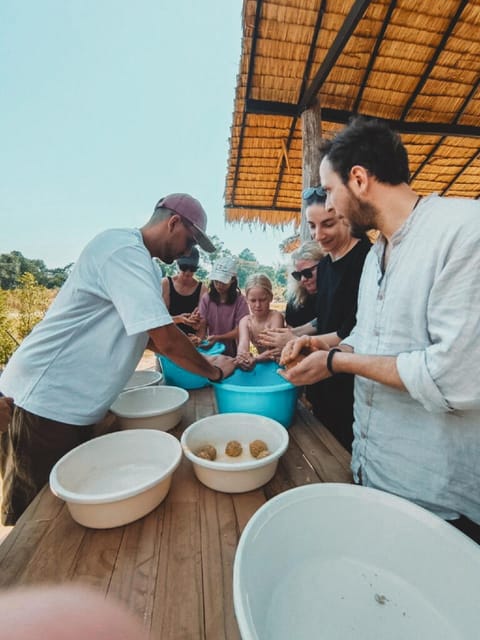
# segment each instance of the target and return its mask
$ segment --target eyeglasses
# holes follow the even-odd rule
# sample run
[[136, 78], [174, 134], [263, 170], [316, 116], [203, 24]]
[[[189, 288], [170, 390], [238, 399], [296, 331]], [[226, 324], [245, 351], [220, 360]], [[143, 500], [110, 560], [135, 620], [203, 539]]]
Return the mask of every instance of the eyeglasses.
[[302, 198], [303, 200], [307, 200], [311, 198], [314, 194], [318, 196], [319, 198], [326, 199], [327, 194], [326, 193], [324, 189], [321, 185], [314, 187], [310, 187], [303, 190], [302, 194]]
[[297, 271], [291, 272], [291, 276], [297, 281], [301, 281], [302, 277], [306, 279], [309, 279], [313, 277], [313, 271], [317, 268], [319, 263], [309, 268], [306, 268], [300, 271]]
[[197, 271], [198, 267], [191, 266], [187, 265], [178, 265], [179, 270], [183, 272], [189, 271], [194, 273]]

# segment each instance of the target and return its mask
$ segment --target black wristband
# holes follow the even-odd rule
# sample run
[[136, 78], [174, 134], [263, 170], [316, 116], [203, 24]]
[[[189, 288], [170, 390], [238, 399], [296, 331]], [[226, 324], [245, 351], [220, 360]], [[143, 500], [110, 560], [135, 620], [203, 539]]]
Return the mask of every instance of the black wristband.
[[334, 372], [332, 364], [333, 360], [333, 357], [336, 352], [341, 352], [341, 349], [337, 348], [331, 348], [329, 352], [327, 358], [326, 365], [328, 370], [333, 377], [335, 374], [335, 370]]
[[221, 382], [224, 378], [223, 370], [218, 366], [217, 365], [213, 365], [215, 369], [216, 369], [219, 371], [220, 375], [220, 377], [214, 380], [210, 378], [207, 379], [210, 380], [208, 381], [218, 383], [216, 382]]

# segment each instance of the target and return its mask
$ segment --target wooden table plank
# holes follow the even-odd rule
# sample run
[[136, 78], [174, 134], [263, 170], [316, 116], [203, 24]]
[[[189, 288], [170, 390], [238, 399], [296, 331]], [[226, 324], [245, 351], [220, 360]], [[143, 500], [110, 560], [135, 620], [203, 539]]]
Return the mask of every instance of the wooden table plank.
[[155, 588], [156, 584], [160, 550], [160, 545], [163, 533], [164, 515], [164, 502], [158, 508], [148, 515], [124, 528], [124, 534], [110, 583], [108, 587], [108, 596], [122, 601], [139, 618], [147, 629], [151, 628], [152, 622]]
[[204, 623], [203, 604], [199, 505], [188, 502], [169, 502], [165, 509], [164, 533], [162, 537], [152, 620], [151, 637], [175, 640], [199, 639], [204, 637]]
[[213, 491], [206, 488], [201, 492], [200, 512], [201, 516], [202, 550], [203, 594], [205, 617], [205, 637], [218, 639], [239, 638], [239, 634], [233, 611], [233, 562], [239, 535], [238, 526], [231, 496]]
[[[173, 477], [171, 488], [164, 502], [150, 514], [134, 523], [110, 530], [88, 530], [72, 520], [65, 505], [44, 488], [0, 546], [0, 586], [54, 582], [78, 581], [89, 584], [109, 598], [120, 599], [141, 620], [153, 640], [240, 640], [233, 605], [233, 565], [239, 537], [252, 515], [270, 498], [296, 486], [323, 481], [350, 481], [350, 456], [335, 439], [300, 403], [289, 431], [290, 440], [287, 452], [280, 460], [276, 474], [265, 487], [244, 494], [223, 494], [204, 487], [195, 477], [191, 462], [184, 457]], [[213, 391], [210, 387], [190, 392], [183, 421], [170, 433], [179, 438], [187, 426], [197, 419], [217, 413]]]
[[65, 504], [55, 519], [51, 521], [42, 538], [36, 546], [17, 582], [24, 585], [49, 582], [56, 583], [72, 579], [76, 560], [76, 555], [84, 537], [87, 533], [87, 529], [75, 522], [71, 517]]

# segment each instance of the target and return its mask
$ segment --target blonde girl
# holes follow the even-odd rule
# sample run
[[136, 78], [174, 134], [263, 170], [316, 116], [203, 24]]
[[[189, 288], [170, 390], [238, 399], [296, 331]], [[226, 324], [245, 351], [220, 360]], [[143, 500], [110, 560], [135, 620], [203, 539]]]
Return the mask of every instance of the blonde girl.
[[[239, 367], [247, 370], [252, 368], [256, 362], [276, 359], [280, 354], [280, 349], [267, 349], [258, 343], [258, 335], [264, 330], [284, 327], [284, 316], [278, 311], [269, 308], [273, 298], [272, 284], [266, 274], [251, 274], [247, 280], [245, 288], [245, 296], [251, 313], [240, 320], [239, 327], [239, 336], [237, 362]], [[257, 348], [257, 355], [253, 355], [250, 351], [251, 343]]]

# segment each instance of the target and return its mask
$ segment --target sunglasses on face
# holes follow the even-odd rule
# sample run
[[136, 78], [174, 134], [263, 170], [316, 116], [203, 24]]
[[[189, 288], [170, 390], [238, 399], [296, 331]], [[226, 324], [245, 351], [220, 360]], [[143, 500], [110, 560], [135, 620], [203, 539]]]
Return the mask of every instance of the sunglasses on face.
[[291, 276], [297, 281], [301, 281], [302, 277], [306, 279], [309, 279], [313, 277], [313, 273], [316, 269], [319, 263], [309, 268], [306, 268], [300, 271], [295, 271], [291, 272]]
[[196, 267], [185, 265], [179, 265], [179, 270], [183, 272], [185, 272], [187, 271], [195, 273], [197, 271], [198, 267]]
[[326, 198], [326, 193], [322, 186], [318, 186], [314, 187], [310, 187], [303, 190], [302, 194], [302, 198], [303, 200], [307, 200], [311, 198], [314, 194], [321, 198]]

